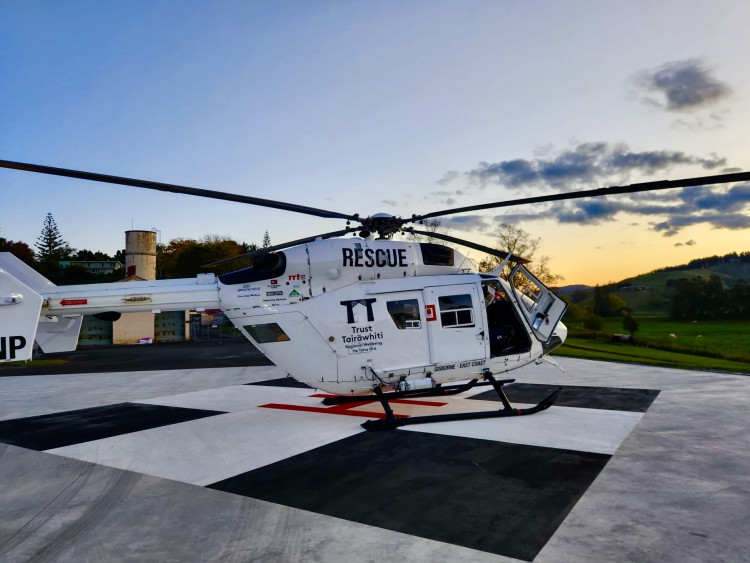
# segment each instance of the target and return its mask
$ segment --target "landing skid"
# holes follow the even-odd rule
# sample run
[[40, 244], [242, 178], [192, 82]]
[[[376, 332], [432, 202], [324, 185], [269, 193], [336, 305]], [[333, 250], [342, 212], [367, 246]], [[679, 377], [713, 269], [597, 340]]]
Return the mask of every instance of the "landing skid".
[[[417, 397], [444, 396], [452, 395], [464, 392], [474, 387], [479, 387], [493, 384], [489, 381], [479, 383], [477, 379], [473, 379], [468, 383], [444, 386], [439, 384], [431, 389], [384, 392], [378, 388], [375, 392], [378, 396], [376, 400], [380, 400], [381, 395], [387, 399], [393, 399]], [[368, 398], [361, 396], [340, 396], [326, 397], [322, 402], [327, 406], [343, 404], [351, 402], [362, 402]], [[510, 380], [503, 380], [505, 384], [516, 380], [512, 379]]]
[[[374, 391], [381, 403], [386, 415], [384, 419], [369, 420], [362, 424], [362, 427], [369, 431], [391, 430], [402, 426], [427, 423], [478, 419], [528, 415], [537, 413], [547, 409], [553, 404], [562, 390], [560, 387], [535, 406], [524, 409], [513, 408], [503, 390], [504, 385], [514, 382], [516, 379], [495, 380], [491, 373], [487, 372], [483, 376], [488, 381], [477, 385], [492, 385], [503, 404], [503, 408], [497, 411], [485, 411], [465, 413], [456, 413], [404, 418], [396, 418], [388, 402], [388, 397], [394, 398], [393, 393], [383, 393], [379, 387], [375, 387]], [[475, 379], [470, 384], [451, 386], [456, 388], [461, 387], [470, 388], [477, 384]], [[446, 394], [454, 394], [462, 391], [454, 391]]]

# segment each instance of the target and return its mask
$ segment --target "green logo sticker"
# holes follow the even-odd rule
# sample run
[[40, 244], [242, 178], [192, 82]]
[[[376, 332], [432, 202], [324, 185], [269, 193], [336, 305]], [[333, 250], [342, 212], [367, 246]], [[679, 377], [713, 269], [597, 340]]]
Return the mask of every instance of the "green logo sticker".
[[295, 289], [293, 289], [291, 293], [290, 292], [289, 297], [298, 297], [302, 295]]

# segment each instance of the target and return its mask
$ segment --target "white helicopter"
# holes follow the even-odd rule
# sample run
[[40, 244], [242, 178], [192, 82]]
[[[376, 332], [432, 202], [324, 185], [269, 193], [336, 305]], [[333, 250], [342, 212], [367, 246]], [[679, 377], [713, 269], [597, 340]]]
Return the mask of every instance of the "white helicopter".
[[[221, 309], [239, 331], [276, 365], [297, 380], [335, 395], [327, 404], [359, 399], [374, 393], [384, 408], [386, 418], [365, 422], [364, 427], [371, 431], [424, 422], [533, 414], [552, 406], [559, 389], [531, 409], [513, 409], [501, 387], [515, 380], [497, 380], [493, 377], [541, 360], [565, 341], [567, 330], [561, 320], [567, 305], [524, 267], [525, 259], [468, 241], [404, 226], [439, 216], [491, 208], [577, 198], [750, 180], [750, 172], [671, 181], [651, 182], [520, 199], [445, 210], [405, 219], [381, 213], [367, 218], [266, 199], [108, 175], [0, 160], [0, 167], [234, 201], [347, 221], [347, 228], [262, 249], [229, 259], [252, 258], [253, 266], [222, 275], [200, 274], [194, 279], [164, 280], [57, 286], [10, 254], [0, 252], [0, 362], [30, 360], [34, 341], [46, 353], [75, 350], [83, 314], [112, 320], [127, 312]], [[493, 385], [504, 407], [497, 411], [404, 418], [395, 417], [387, 401], [393, 397], [457, 394], [476, 385]], [[491, 274], [477, 273], [472, 262], [463, 254], [445, 245], [390, 240], [398, 232], [426, 235], [502, 257], [504, 263]], [[508, 261], [516, 264], [507, 282], [497, 275]], [[336, 238], [357, 232], [354, 238]]]

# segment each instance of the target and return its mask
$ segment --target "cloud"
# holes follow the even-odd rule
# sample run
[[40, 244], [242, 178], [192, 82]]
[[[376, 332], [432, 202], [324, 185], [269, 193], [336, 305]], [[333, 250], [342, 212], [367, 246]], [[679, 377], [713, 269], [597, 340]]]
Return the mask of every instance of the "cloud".
[[730, 113], [728, 109], [724, 111], [710, 114], [706, 117], [693, 115], [689, 117], [682, 117], [672, 122], [671, 126], [675, 128], [684, 128], [693, 131], [712, 131], [724, 127], [724, 118]]
[[[671, 194], [662, 194], [665, 205], [650, 204], [645, 206], [641, 201], [620, 200], [614, 201], [607, 198], [582, 200], [574, 204], [573, 209], [567, 208], [556, 213], [557, 219], [561, 222], [585, 224], [598, 224], [607, 220], [613, 220], [617, 213], [624, 212], [636, 215], [665, 215], [671, 219], [659, 225], [669, 224], [674, 228], [703, 222], [710, 223], [715, 226], [733, 229], [742, 228], [750, 222], [743, 211], [750, 201], [750, 182], [733, 186], [724, 192], [704, 186], [689, 187], [676, 190]], [[666, 230], [662, 227], [655, 230]]]
[[396, 207], [398, 204], [396, 201], [392, 200], [382, 200], [381, 203], [388, 206]]
[[[552, 158], [521, 159], [507, 160], [494, 163], [481, 162], [473, 169], [463, 174], [471, 180], [477, 181], [481, 185], [496, 184], [514, 188], [534, 186], [554, 189], [569, 188], [582, 184], [600, 184], [613, 177], [620, 179], [628, 178], [631, 173], [651, 174], [668, 169], [676, 165], [699, 165], [705, 169], [711, 169], [726, 166], [726, 159], [713, 155], [707, 158], [687, 154], [683, 152], [663, 150], [655, 151], [633, 151], [623, 144], [612, 144], [600, 142], [581, 143], [572, 148], [560, 152]], [[458, 177], [451, 171], [451, 179]]]
[[[721, 186], [701, 186], [545, 203], [511, 209], [505, 214], [498, 214], [490, 219], [477, 215], [467, 216], [457, 215], [446, 220], [447, 227], [465, 231], [483, 230], [495, 223], [506, 222], [515, 224], [550, 219], [562, 224], [597, 225], [617, 220], [619, 214], [628, 214], [637, 217], [655, 217], [648, 225], [665, 236], [673, 236], [687, 226], [704, 223], [716, 228], [743, 229], [750, 223], [747, 210], [750, 203], [750, 183], [741, 183], [728, 188]], [[545, 150], [539, 156], [529, 159], [511, 159], [494, 163], [483, 162], [461, 175], [485, 187], [495, 184], [527, 192], [533, 188], [556, 192], [576, 191], [586, 187], [580, 184], [599, 186], [628, 184], [627, 178], [633, 173], [646, 178], [657, 176], [674, 166], [699, 166], [708, 170], [736, 170], [727, 166], [726, 159], [716, 154], [702, 156], [669, 150], [640, 151], [631, 149], [626, 145], [601, 142], [580, 143], [562, 151]], [[438, 191], [431, 195], [436, 200], [449, 201], [444, 197], [452, 192]], [[636, 227], [640, 222], [634, 221], [628, 224]]]
[[437, 184], [444, 185], [449, 183], [461, 174], [458, 171], [452, 170], [445, 173], [442, 178], [437, 181]]
[[710, 213], [701, 215], [689, 215], [672, 217], [665, 221], [654, 225], [654, 230], [662, 232], [667, 237], [675, 236], [682, 228], [699, 224], [708, 224], [716, 228], [724, 228], [734, 230], [750, 228], [750, 217], [743, 214], [734, 214], [730, 215]]
[[[494, 216], [493, 221], [516, 223], [552, 219], [564, 224], [597, 225], [616, 220], [616, 216], [621, 213], [645, 216], [662, 216], [667, 218], [663, 221], [650, 223], [653, 229], [667, 236], [675, 236], [683, 227], [703, 223], [709, 224], [716, 228], [741, 229], [750, 227], [750, 218], [744, 209], [750, 204], [750, 183], [736, 185], [725, 191], [704, 186], [690, 187], [659, 194], [659, 198], [643, 199], [641, 194], [633, 194], [633, 197], [599, 198], [582, 199], [574, 202], [554, 203], [547, 206], [535, 213], [519, 213]], [[689, 241], [684, 245], [694, 245], [695, 241]], [[628, 223], [633, 227], [639, 223]]]
[[491, 226], [490, 222], [487, 217], [479, 215], [459, 215], [440, 219], [442, 225], [450, 229], [454, 229], [460, 231], [487, 231]]
[[645, 102], [670, 111], [676, 112], [697, 109], [717, 102], [728, 96], [732, 91], [730, 86], [714, 77], [711, 72], [698, 58], [680, 61], [674, 61], [655, 68], [642, 71], [636, 76], [635, 80], [639, 87], [649, 92], [658, 92], [663, 98], [646, 97]]
[[613, 201], [603, 198], [582, 201], [575, 204], [575, 209], [571, 210], [562, 210], [556, 213], [558, 222], [588, 225], [594, 225], [613, 220], [616, 214], [622, 211], [627, 211], [629, 206], [627, 203]]
[[745, 183], [734, 186], [724, 193], [717, 192], [705, 186], [700, 186], [683, 188], [679, 196], [685, 203], [691, 206], [696, 210], [706, 210], [711, 209], [716, 211], [731, 212], [735, 212], [741, 210], [750, 200], [750, 184]]
[[686, 246], [692, 246], [698, 244], [695, 241], [691, 240], [690, 240], [685, 243]]

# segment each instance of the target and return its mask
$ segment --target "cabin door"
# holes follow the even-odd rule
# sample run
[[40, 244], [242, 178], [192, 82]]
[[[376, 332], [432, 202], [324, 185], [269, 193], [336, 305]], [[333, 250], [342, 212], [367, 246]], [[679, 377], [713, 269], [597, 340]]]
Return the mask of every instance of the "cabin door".
[[484, 359], [486, 358], [486, 342], [483, 309], [484, 303], [479, 294], [476, 284], [462, 284], [456, 285], [424, 288], [425, 309], [429, 340], [431, 363], [437, 363]]
[[525, 317], [535, 336], [540, 342], [548, 342], [557, 324], [565, 312], [567, 304], [519, 264], [511, 271], [510, 282], [515, 298], [519, 303], [521, 312]]

